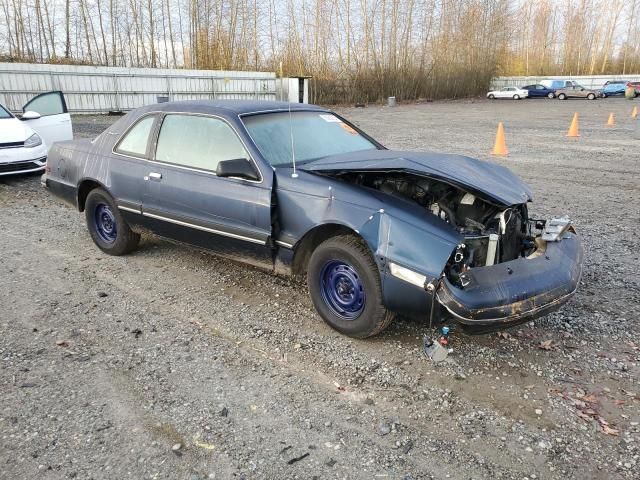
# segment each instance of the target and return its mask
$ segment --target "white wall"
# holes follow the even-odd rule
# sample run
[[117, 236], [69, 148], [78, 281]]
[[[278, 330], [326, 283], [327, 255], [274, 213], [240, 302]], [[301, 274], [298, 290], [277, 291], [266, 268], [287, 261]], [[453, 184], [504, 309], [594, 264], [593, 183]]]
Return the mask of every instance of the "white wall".
[[0, 63], [0, 103], [17, 112], [31, 98], [40, 93], [53, 90], [63, 90], [70, 111], [76, 113], [106, 113], [110, 111], [126, 111], [157, 102], [157, 96], [168, 96], [170, 100], [205, 99], [243, 99], [276, 100], [276, 77], [274, 72], [257, 72], [136, 68], [79, 66], [38, 64]]

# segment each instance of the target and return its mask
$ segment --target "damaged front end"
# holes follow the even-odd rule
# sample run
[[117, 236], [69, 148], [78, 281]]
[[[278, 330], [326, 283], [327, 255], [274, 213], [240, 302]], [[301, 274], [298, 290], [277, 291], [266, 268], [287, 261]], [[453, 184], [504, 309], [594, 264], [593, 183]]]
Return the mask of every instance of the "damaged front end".
[[[420, 261], [415, 242], [421, 241], [406, 229], [403, 236], [391, 231], [389, 245], [385, 245], [382, 253], [389, 263], [387, 278], [393, 276], [417, 285], [415, 278], [425, 279], [424, 288], [432, 300], [428, 315], [436, 322], [452, 319], [470, 333], [483, 333], [508, 327], [542, 316], [558, 308], [573, 295], [581, 278], [583, 252], [579, 238], [567, 218], [548, 221], [529, 219], [526, 202], [506, 205], [471, 188], [449, 181], [411, 173], [393, 171], [355, 172], [342, 172], [336, 176], [350, 183], [373, 189], [402, 201], [420, 205], [425, 217], [436, 217], [448, 225], [442, 225], [442, 230], [455, 231], [459, 240], [446, 263], [438, 276], [429, 262], [429, 254], [422, 256], [424, 276], [410, 277]], [[390, 305], [397, 310], [402, 308], [397, 301], [390, 299]], [[397, 299], [401, 291], [396, 285], [391, 296]], [[406, 269], [395, 264], [400, 255], [405, 256], [400, 262]], [[409, 245], [408, 235], [415, 245]], [[393, 283], [385, 281], [385, 288]]]
[[[434, 293], [434, 297], [447, 312], [470, 333], [484, 333], [519, 324], [545, 315], [557, 309], [575, 293], [581, 277], [583, 252], [579, 238], [566, 218], [549, 222], [529, 221], [526, 225], [528, 234], [524, 238], [520, 254], [514, 258], [505, 260], [497, 249], [495, 255], [496, 262], [492, 265], [489, 257], [487, 264], [478, 266], [465, 263], [469, 255], [465, 245], [460, 246], [449, 261]], [[559, 223], [561, 229], [551, 233], [550, 228], [555, 229]], [[497, 245], [499, 249], [502, 235], [498, 235]]]

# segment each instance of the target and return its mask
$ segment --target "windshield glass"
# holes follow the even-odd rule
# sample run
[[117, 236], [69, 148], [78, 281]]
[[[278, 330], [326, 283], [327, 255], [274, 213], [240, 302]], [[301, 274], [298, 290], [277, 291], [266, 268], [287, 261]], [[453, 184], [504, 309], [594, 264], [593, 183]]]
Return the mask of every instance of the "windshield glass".
[[0, 119], [12, 118], [12, 116], [1, 104], [0, 107]]
[[260, 114], [243, 117], [243, 121], [248, 131], [264, 158], [274, 167], [291, 166], [292, 162], [292, 136], [294, 146], [296, 163], [303, 163], [327, 156], [366, 150], [376, 150], [376, 145], [363, 136], [356, 130], [334, 115], [326, 112], [309, 112], [297, 111]]

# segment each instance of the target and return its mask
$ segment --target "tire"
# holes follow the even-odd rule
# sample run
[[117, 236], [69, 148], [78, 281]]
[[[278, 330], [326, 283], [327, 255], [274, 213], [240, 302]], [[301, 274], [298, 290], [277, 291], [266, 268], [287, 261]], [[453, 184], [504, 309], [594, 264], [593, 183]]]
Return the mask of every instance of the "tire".
[[566, 94], [562, 93], [560, 94], [559, 94], [557, 98], [561, 100], [566, 100], [567, 98]]
[[514, 101], [515, 100], [519, 100], [520, 98], [521, 97], [517, 94], [513, 96]]
[[607, 98], [608, 95], [606, 93], [602, 93], [602, 98]]
[[547, 96], [549, 99], [553, 99], [555, 98], [555, 94], [552, 92], [551, 92], [547, 94]]
[[495, 100], [495, 95], [491, 94], [487, 97], [491, 100]]
[[361, 239], [353, 235], [341, 235], [330, 238], [319, 245], [312, 254], [307, 268], [307, 280], [310, 296], [316, 310], [327, 324], [334, 329], [351, 337], [364, 338], [378, 334], [388, 327], [395, 315], [384, 307], [382, 300], [382, 289], [378, 269], [368, 248]]
[[137, 246], [140, 239], [140, 235], [132, 231], [124, 219], [112, 198], [107, 192], [100, 188], [96, 188], [88, 194], [85, 205], [85, 216], [89, 232], [95, 244], [104, 252], [110, 255], [124, 255], [134, 250]]
[[592, 93], [590, 93], [589, 95], [588, 93], [587, 99], [590, 100], [594, 100], [596, 99], [596, 95]]

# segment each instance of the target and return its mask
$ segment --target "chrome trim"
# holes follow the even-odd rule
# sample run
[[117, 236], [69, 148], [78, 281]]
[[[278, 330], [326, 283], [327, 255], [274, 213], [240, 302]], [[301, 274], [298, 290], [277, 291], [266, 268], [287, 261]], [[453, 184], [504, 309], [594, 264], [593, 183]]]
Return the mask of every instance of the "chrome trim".
[[118, 208], [125, 211], [140, 214], [142, 214], [142, 211], [139, 209], [137, 209], [120, 205], [118, 205]]
[[206, 227], [193, 224], [174, 219], [169, 218], [149, 213], [143, 211], [142, 215], [152, 218], [165, 221], [179, 225], [188, 227], [215, 234], [232, 238], [246, 241], [257, 244], [265, 245], [266, 241], [261, 240], [240, 235], [213, 229]]
[[[188, 112], [164, 111], [152, 111], [140, 116], [135, 122], [126, 129], [116, 141], [113, 146], [111, 152], [112, 154], [143, 161], [163, 166], [174, 167], [185, 170], [208, 174], [217, 177], [216, 173], [210, 170], [194, 168], [156, 160], [155, 157], [155, 151], [157, 147], [157, 140], [159, 137], [164, 119], [168, 115], [178, 115], [207, 117], [219, 119], [228, 125], [242, 144], [251, 161], [260, 175], [260, 180], [238, 179], [235, 177], [228, 177], [246, 182], [258, 184], [262, 184], [264, 180], [263, 174], [249, 149], [247, 144], [236, 128], [226, 119], [220, 115], [212, 114]], [[154, 151], [153, 153], [154, 159], [125, 154], [115, 151], [116, 147], [131, 129], [144, 118], [149, 116], [158, 114], [162, 115], [158, 131], [153, 147]]]
[[280, 246], [291, 249], [293, 246], [293, 244], [291, 244], [278, 240], [276, 240], [275, 243]]

